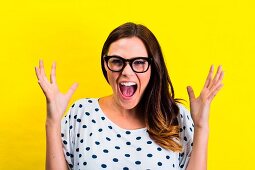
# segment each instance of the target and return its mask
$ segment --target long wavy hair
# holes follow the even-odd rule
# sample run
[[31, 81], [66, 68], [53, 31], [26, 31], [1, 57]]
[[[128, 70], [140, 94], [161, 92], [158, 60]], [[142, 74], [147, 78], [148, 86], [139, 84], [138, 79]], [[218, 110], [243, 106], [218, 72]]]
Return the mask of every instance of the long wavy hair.
[[145, 122], [146, 124], [147, 130], [150, 136], [157, 144], [166, 149], [171, 150], [175, 152], [180, 152], [182, 148], [180, 141], [179, 130], [179, 126], [177, 117], [179, 113], [179, 108], [176, 103], [180, 101], [174, 98], [174, 89], [169, 76], [164, 60], [161, 48], [156, 38], [152, 32], [146, 27], [140, 24], [128, 22], [118, 27], [111, 32], [105, 42], [101, 54], [101, 67], [105, 78], [108, 81], [106, 70], [104, 66], [104, 62], [103, 58], [108, 52], [110, 45], [117, 40], [124, 38], [137, 37], [142, 40], [147, 50], [148, 55], [153, 58], [151, 65], [151, 75], [150, 80], [137, 107], [137, 108], [140, 113], [144, 113]]

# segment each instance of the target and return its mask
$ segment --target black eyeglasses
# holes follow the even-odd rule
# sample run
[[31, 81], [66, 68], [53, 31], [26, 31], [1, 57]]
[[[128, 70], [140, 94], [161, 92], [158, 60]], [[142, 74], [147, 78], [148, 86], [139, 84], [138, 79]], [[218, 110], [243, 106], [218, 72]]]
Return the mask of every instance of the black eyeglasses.
[[152, 59], [151, 57], [137, 57], [129, 59], [125, 59], [119, 56], [109, 56], [105, 55], [104, 60], [106, 61], [108, 69], [114, 72], [121, 72], [125, 67], [128, 62], [130, 66], [134, 72], [139, 73], [143, 73], [147, 71], [148, 70], [151, 63]]

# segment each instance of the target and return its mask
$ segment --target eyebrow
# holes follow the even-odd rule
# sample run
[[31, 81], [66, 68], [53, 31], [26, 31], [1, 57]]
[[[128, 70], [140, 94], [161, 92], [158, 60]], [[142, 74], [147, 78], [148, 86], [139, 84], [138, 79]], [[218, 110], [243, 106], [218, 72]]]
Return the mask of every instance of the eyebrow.
[[[145, 58], [151, 58], [148, 56], [135, 56], [137, 57], [133, 57], [128, 60], [133, 59], [142, 57]], [[119, 57], [125, 59], [124, 57], [117, 55], [106, 55], [104, 56], [113, 57]]]

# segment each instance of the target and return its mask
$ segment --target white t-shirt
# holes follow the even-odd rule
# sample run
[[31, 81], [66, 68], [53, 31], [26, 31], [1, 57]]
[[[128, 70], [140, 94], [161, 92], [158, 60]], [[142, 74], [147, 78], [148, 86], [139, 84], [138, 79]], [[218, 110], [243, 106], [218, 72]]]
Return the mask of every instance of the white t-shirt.
[[154, 170], [159, 169], [167, 170], [174, 169], [185, 169], [188, 163], [192, 148], [194, 126], [189, 111], [183, 106], [179, 104], [180, 112], [178, 119], [180, 126], [180, 135], [183, 146], [183, 152], [179, 153], [164, 149], [157, 144], [150, 138], [146, 128], [131, 130], [124, 129], [120, 127], [107, 118], [100, 107], [97, 99], [91, 98], [87, 98], [85, 99], [80, 99], [73, 104], [68, 113], [62, 120], [61, 125], [61, 132], [64, 154], [70, 169], [80, 170], [84, 169], [91, 170], [105, 169], [114, 170], [141, 170], [150, 169]]

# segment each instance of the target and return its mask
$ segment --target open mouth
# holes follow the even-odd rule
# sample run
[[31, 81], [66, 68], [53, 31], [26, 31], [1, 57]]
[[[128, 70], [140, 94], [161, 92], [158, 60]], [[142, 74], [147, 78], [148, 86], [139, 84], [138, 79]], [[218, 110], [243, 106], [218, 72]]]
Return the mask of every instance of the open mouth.
[[134, 82], [121, 82], [119, 85], [121, 93], [124, 97], [132, 97], [135, 93], [137, 89], [137, 84]]

